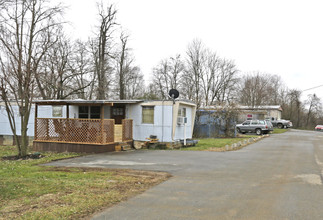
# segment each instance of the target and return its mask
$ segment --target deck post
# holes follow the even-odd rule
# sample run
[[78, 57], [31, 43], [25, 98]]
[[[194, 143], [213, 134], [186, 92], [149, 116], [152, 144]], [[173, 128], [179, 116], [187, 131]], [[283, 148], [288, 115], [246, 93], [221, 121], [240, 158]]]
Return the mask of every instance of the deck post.
[[71, 136], [70, 132], [70, 128], [69, 115], [69, 104], [66, 104], [66, 133], [63, 135], [65, 135], [64, 139], [70, 140], [70, 134]]
[[34, 125], [35, 123], [34, 132], [34, 140], [37, 140], [37, 126], [38, 112], [38, 105], [36, 102], [35, 107], [35, 121]]
[[101, 142], [103, 145], [105, 141], [104, 140], [104, 129], [103, 131], [104, 127], [104, 106], [102, 103], [101, 108], [101, 114], [100, 112], [101, 118], [100, 116], [101, 120]]
[[47, 118], [46, 123], [46, 139], [49, 140], [49, 121]]
[[66, 117], [68, 120], [69, 116], [69, 104], [67, 104], [66, 107]]

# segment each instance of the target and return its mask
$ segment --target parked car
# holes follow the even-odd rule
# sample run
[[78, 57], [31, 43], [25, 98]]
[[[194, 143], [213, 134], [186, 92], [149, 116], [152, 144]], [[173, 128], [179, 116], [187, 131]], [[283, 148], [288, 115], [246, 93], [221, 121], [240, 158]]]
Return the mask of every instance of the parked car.
[[293, 126], [292, 122], [288, 120], [282, 119], [277, 119], [273, 117], [269, 117], [271, 118], [266, 118], [266, 120], [270, 120], [274, 127], [277, 127], [281, 129], [284, 128], [289, 128]]
[[317, 125], [315, 128], [316, 131], [323, 131], [323, 125]]
[[266, 134], [273, 130], [273, 127], [271, 123], [265, 120], [247, 120], [241, 124], [237, 124], [236, 127], [236, 128], [238, 132], [243, 134], [246, 133], [256, 133], [257, 135]]

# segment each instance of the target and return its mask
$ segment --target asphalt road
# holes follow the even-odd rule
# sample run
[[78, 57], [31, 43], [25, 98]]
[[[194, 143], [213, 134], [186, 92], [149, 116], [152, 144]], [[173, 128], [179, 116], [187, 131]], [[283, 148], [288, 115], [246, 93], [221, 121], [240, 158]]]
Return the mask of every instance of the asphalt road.
[[271, 136], [237, 151], [221, 152], [156, 151], [147, 151], [119, 152], [104, 154], [92, 155], [84, 157], [54, 162], [49, 165], [62, 166], [79, 166], [140, 169], [145, 170], [166, 171], [174, 175], [171, 179], [137, 196], [108, 209], [102, 213], [95, 215], [92, 219], [141, 219], [249, 219], [323, 219], [323, 188], [322, 184], [323, 166], [323, 133], [304, 131], [292, 130], [286, 133]]

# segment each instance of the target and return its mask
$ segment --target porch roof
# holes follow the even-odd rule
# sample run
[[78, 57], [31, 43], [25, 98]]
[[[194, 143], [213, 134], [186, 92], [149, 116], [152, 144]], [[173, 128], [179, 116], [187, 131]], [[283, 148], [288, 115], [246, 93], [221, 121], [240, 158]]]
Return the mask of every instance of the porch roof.
[[143, 102], [143, 100], [90, 100], [77, 99], [73, 100], [36, 100], [32, 102], [39, 105], [107, 105], [112, 106], [115, 104], [133, 104]]

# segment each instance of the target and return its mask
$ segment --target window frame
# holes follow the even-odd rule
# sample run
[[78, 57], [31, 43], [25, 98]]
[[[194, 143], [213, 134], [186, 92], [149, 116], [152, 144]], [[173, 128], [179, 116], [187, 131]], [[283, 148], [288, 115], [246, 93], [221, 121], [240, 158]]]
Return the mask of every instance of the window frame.
[[181, 107], [180, 109], [179, 107], [178, 113], [178, 117], [187, 117], [186, 114], [187, 116], [187, 111], [185, 107]]
[[59, 105], [60, 106], [52, 106], [52, 117], [56, 117], [60, 118], [63, 117], [63, 106]]
[[[101, 117], [101, 107], [99, 106], [79, 106], [78, 113], [78, 118], [83, 119], [100, 119]], [[98, 112], [94, 111], [94, 108], [98, 108], [99, 111]], [[84, 110], [87, 109], [87, 110], [83, 112], [79, 111], [83, 108]]]
[[[141, 123], [144, 124], [154, 124], [155, 122], [154, 118], [155, 114], [155, 106], [148, 106], [144, 105], [146, 106], [140, 106], [143, 108], [141, 109], [142, 111], [141, 117], [142, 115]], [[144, 116], [145, 111], [144, 111], [145, 109], [150, 110], [152, 110], [152, 116], [151, 120], [153, 121], [146, 121], [145, 122], [145, 118], [147, 120], [147, 117], [149, 116]]]

